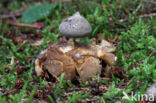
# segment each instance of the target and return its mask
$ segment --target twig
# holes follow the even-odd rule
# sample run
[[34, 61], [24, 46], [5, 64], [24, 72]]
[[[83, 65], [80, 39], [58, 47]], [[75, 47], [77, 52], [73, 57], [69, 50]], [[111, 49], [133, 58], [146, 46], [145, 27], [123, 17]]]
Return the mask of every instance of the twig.
[[41, 27], [37, 25], [29, 24], [20, 23], [16, 22], [6, 22], [6, 24], [14, 26], [23, 27], [25, 27], [37, 29], [41, 29]]
[[[156, 2], [153, 0], [142, 0], [143, 2], [147, 3], [156, 4]], [[139, 0], [137, 0], [139, 1], [141, 0]]]
[[2, 92], [2, 96], [6, 96], [10, 94], [14, 94], [18, 92], [18, 90], [16, 89], [12, 89], [14, 90], [9, 90], [4, 92], [3, 94]]
[[57, 1], [64, 2], [72, 2], [74, 0], [52, 0], [52, 2], [59, 2]]
[[104, 99], [105, 98], [101, 97], [102, 102], [105, 103]]
[[156, 55], [156, 50], [155, 50], [148, 56], [149, 58], [152, 57], [155, 53]]
[[[154, 16], [156, 16], [156, 13], [153, 13], [149, 14], [139, 15], [140, 18], [148, 18]], [[128, 18], [123, 18], [125, 19], [120, 19], [119, 21], [120, 23], [128, 21]], [[134, 15], [132, 18], [134, 19]]]
[[134, 15], [141, 7], [142, 5], [142, 0], [137, 7], [133, 12], [132, 14]]
[[11, 65], [13, 65], [15, 63], [14, 60], [15, 59], [13, 55], [11, 58], [10, 66]]

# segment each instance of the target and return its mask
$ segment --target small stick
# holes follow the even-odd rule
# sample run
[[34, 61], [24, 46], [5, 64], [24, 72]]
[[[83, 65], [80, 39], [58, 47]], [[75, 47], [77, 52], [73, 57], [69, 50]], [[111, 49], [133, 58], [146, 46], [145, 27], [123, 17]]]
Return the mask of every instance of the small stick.
[[[140, 18], [148, 18], [154, 16], [156, 16], [156, 13], [153, 13], [149, 14], [139, 15]], [[124, 18], [126, 19], [120, 19], [119, 21], [120, 23], [128, 21], [128, 18]], [[133, 16], [132, 18], [134, 18]]]
[[6, 24], [14, 26], [23, 27], [25, 27], [37, 29], [41, 29], [41, 27], [36, 25], [31, 24], [27, 24], [15, 22], [8, 22], [7, 20]]
[[156, 55], [156, 50], [155, 50], [148, 56], [149, 58], [152, 57], [155, 53]]
[[[155, 0], [142, 0], [142, 2], [154, 4], [156, 4]], [[139, 1], [141, 0], [137, 0]]]

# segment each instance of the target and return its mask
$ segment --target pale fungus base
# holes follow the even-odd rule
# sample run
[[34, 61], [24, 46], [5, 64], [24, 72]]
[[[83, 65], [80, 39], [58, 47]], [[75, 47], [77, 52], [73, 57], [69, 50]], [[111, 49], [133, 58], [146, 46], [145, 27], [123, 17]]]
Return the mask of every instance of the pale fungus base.
[[[35, 65], [35, 70], [37, 74], [38, 77], [42, 77], [46, 75], [45, 74], [43, 68], [47, 70], [53, 77], [57, 78], [62, 74], [60, 73], [64, 73], [64, 78], [68, 80], [73, 80], [76, 76], [76, 72], [77, 72], [80, 78], [80, 82], [81, 81], [84, 83], [88, 78], [92, 78], [93, 75], [97, 73], [98, 74], [100, 74], [102, 70], [103, 69], [107, 69], [114, 65], [115, 65], [117, 59], [115, 55], [112, 53], [115, 51], [115, 47], [104, 39], [100, 45], [95, 45], [83, 44], [79, 45], [77, 44], [73, 45], [73, 43], [60, 44], [56, 44], [52, 45], [41, 53], [36, 60]], [[100, 59], [101, 59], [107, 64], [106, 67], [103, 68], [101, 62], [100, 64]], [[104, 70], [108, 72], [110, 70]]]

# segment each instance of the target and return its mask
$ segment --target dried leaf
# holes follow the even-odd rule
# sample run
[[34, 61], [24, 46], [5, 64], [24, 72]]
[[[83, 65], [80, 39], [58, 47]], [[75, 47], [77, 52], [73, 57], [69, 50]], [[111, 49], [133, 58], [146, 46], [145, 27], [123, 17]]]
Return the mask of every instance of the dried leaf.
[[119, 78], [122, 79], [125, 77], [123, 68], [115, 67], [110, 70], [110, 74], [113, 74], [114, 76]]
[[17, 88], [21, 89], [23, 87], [24, 83], [19, 77], [16, 81], [15, 86]]
[[23, 70], [21, 69], [23, 68], [17, 67], [13, 70], [15, 70], [15, 73], [16, 71], [18, 75], [22, 74]]
[[32, 41], [34, 42], [30, 43], [31, 46], [39, 46], [43, 44], [41, 43], [45, 40], [43, 39], [39, 39], [41, 40]]
[[17, 37], [15, 37], [13, 41], [14, 41], [15, 45], [16, 44], [20, 42], [22, 42], [27, 39], [28, 39], [28, 36], [24, 34], [22, 35], [21, 35]]

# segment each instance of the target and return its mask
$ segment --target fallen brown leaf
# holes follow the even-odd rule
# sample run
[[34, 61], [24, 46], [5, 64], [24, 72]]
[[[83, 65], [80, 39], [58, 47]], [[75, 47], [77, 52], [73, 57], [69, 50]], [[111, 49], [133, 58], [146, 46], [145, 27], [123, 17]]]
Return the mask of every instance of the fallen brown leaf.
[[115, 67], [110, 70], [110, 74], [114, 75], [114, 76], [119, 78], [122, 79], [125, 77], [123, 68]]
[[32, 26], [36, 27], [37, 29], [41, 29], [45, 26], [44, 22], [35, 22], [37, 23], [33, 23]]
[[24, 83], [20, 78], [17, 78], [15, 85], [16, 88], [21, 89], [23, 87]]
[[45, 39], [39, 39], [41, 40], [37, 40], [30, 43], [31, 46], [41, 46], [41, 45], [44, 40]]
[[126, 58], [130, 58], [130, 54], [124, 53], [124, 55]]
[[16, 45], [17, 44], [20, 42], [24, 42], [23, 41], [28, 39], [28, 36], [25, 34], [23, 34], [19, 36], [14, 38], [13, 41]]
[[11, 90], [5, 91], [2, 95], [2, 96], [6, 96], [10, 94], [14, 95], [15, 94], [19, 92], [19, 90], [17, 89], [13, 89]]
[[21, 69], [23, 68], [17, 67], [13, 70], [15, 70], [15, 73], [16, 71], [18, 75], [22, 74], [23, 70]]
[[43, 94], [41, 94], [40, 90], [36, 90], [34, 94], [34, 97], [37, 98], [42, 98], [43, 96]]

